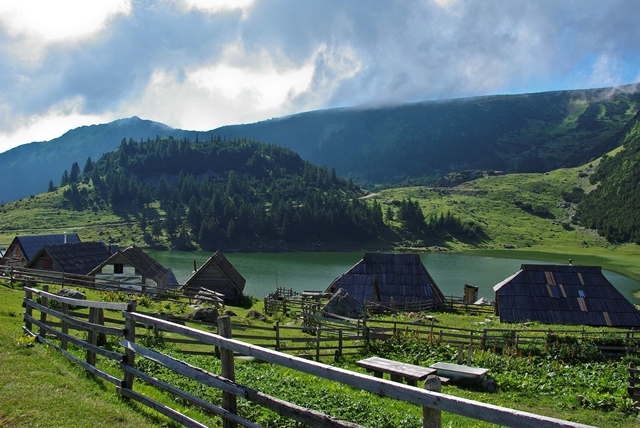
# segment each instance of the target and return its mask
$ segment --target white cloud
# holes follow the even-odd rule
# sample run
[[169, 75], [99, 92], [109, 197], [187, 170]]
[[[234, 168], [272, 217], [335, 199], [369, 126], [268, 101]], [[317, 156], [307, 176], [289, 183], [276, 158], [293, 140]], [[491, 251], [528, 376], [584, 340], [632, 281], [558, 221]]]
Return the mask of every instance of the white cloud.
[[0, 153], [19, 145], [31, 142], [43, 141], [47, 141], [58, 137], [70, 130], [88, 124], [103, 123], [117, 119], [116, 117], [82, 114], [81, 111], [82, 100], [77, 99], [67, 101], [50, 109], [44, 114], [40, 115], [24, 116], [15, 118], [16, 123], [12, 129], [7, 132], [0, 132]]
[[599, 55], [591, 66], [589, 81], [590, 85], [605, 87], [620, 85], [624, 83], [622, 76], [623, 62], [620, 57], [607, 54]]
[[177, 0], [180, 2], [188, 9], [196, 9], [204, 11], [204, 12], [213, 13], [230, 10], [239, 9], [243, 10], [251, 6], [254, 2], [254, 0]]
[[3, 0], [0, 4], [0, 21], [11, 36], [16, 37], [24, 35], [36, 37], [48, 42], [86, 36], [102, 30], [112, 16], [118, 14], [129, 14], [131, 10], [131, 0], [24, 0]]

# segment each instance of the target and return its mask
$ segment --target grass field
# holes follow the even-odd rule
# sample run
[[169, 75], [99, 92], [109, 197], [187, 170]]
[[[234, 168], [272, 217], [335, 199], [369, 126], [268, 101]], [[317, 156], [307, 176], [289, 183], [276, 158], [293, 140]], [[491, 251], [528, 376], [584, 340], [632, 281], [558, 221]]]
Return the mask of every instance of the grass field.
[[[9, 427], [166, 426], [168, 422], [137, 405], [120, 400], [113, 386], [87, 375], [54, 351], [25, 339], [21, 333], [23, 292], [0, 284], [0, 299], [4, 304], [0, 317], [0, 425]], [[564, 362], [556, 358], [518, 353], [496, 354], [490, 351], [476, 350], [473, 357], [476, 365], [489, 368], [498, 386], [496, 394], [471, 388], [444, 385], [444, 393], [502, 406], [597, 426], [633, 427], [640, 423], [636, 413], [629, 411], [629, 403], [625, 400], [626, 362]], [[420, 426], [421, 408], [390, 400], [283, 368], [258, 362], [245, 361], [237, 364], [236, 381], [283, 399], [370, 427]], [[399, 335], [396, 341], [376, 344], [369, 352], [398, 360], [426, 365], [438, 361], [453, 361], [456, 351], [455, 347], [431, 345], [413, 340], [410, 336]], [[239, 408], [244, 416], [265, 427], [293, 427], [297, 425], [242, 401]], [[440, 325], [474, 329], [479, 317], [437, 312]], [[177, 382], [215, 402], [220, 399], [218, 392], [209, 388], [204, 390], [162, 369], [153, 374], [170, 382]], [[488, 427], [493, 425], [445, 413], [442, 426], [461, 427], [473, 426]], [[211, 357], [185, 357], [180, 357], [213, 373], [219, 373], [219, 360]], [[187, 412], [193, 417], [216, 426], [218, 420], [186, 409], [166, 396], [157, 395], [159, 401]], [[185, 306], [158, 302], [145, 307], [145, 311], [169, 311], [184, 315]], [[363, 371], [354, 364], [360, 356], [351, 356], [331, 363], [350, 370]], [[229, 308], [238, 314], [233, 323], [246, 322], [249, 309], [260, 309], [260, 301], [252, 308]], [[271, 318], [260, 325], [272, 325], [276, 319]], [[292, 322], [296, 320], [277, 317], [282, 322]], [[158, 348], [165, 352], [175, 352], [170, 348]], [[101, 297], [90, 292], [92, 300]], [[394, 318], [405, 320], [406, 314]], [[140, 383], [138, 388], [149, 389]], [[530, 325], [521, 328], [536, 328]]]

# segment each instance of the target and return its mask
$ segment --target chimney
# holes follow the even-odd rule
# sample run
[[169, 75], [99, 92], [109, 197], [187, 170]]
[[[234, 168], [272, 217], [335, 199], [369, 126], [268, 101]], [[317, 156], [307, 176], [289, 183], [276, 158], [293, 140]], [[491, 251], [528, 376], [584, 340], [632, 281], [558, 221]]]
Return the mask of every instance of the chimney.
[[198, 271], [197, 270], [196, 260], [194, 260], [194, 269], [193, 271], [194, 273]]
[[572, 259], [569, 259], [569, 265], [572, 266]]

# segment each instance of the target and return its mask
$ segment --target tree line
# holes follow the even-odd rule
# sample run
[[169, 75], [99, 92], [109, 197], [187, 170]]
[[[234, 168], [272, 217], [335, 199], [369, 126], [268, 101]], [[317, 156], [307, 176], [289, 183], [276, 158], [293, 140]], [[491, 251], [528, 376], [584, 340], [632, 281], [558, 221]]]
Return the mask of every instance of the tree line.
[[590, 182], [594, 184], [599, 183], [597, 188], [585, 196], [577, 211], [578, 220], [583, 225], [596, 230], [610, 242], [633, 242], [640, 245], [640, 178], [640, 115], [636, 116], [623, 131], [622, 142], [624, 149], [615, 156], [604, 156], [596, 170], [590, 177]]
[[[59, 186], [66, 186], [63, 193], [68, 204], [78, 209], [110, 208], [116, 212], [125, 212], [135, 217], [151, 238], [167, 237], [172, 246], [183, 249], [199, 247], [209, 249], [259, 241], [307, 242], [342, 239], [363, 241], [377, 238], [383, 225], [381, 208], [377, 202], [368, 203], [359, 199], [365, 193], [351, 181], [337, 177], [335, 170], [309, 163], [290, 149], [272, 144], [263, 144], [247, 138], [228, 139], [212, 135], [208, 141], [177, 140], [172, 137], [141, 141], [123, 139], [117, 151], [105, 154], [95, 164], [89, 157], [82, 172], [77, 162], [73, 164], [70, 172], [64, 171]], [[48, 190], [56, 190], [51, 182]]]

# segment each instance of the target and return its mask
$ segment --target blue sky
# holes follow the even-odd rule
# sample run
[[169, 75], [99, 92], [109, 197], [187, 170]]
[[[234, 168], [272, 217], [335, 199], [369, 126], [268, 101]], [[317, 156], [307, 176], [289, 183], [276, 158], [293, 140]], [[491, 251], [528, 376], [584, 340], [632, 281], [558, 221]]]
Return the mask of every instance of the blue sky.
[[0, 152], [22, 144], [53, 139], [74, 127], [106, 122], [133, 115], [183, 129], [208, 130], [227, 124], [248, 123], [305, 111], [344, 106], [377, 106], [407, 102], [495, 94], [507, 94], [617, 86], [640, 82], [640, 1], [632, 0], [256, 0], [3, 0], [0, 6]]

